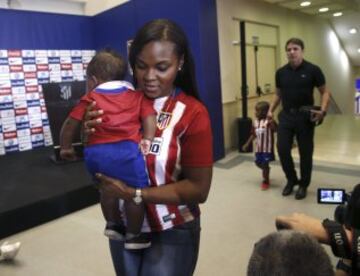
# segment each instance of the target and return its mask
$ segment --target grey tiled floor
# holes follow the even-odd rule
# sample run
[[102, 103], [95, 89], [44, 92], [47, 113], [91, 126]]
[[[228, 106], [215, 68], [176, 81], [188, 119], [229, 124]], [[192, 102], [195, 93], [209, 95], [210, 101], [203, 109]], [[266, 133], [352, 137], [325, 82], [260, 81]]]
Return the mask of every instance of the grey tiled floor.
[[[201, 206], [202, 212], [202, 233], [200, 254], [195, 276], [224, 276], [245, 275], [247, 262], [252, 250], [254, 242], [266, 234], [275, 230], [274, 221], [275, 216], [279, 214], [288, 214], [295, 211], [305, 212], [320, 218], [332, 217], [334, 208], [330, 205], [317, 205], [316, 200], [316, 188], [321, 187], [341, 187], [350, 190], [352, 186], [360, 182], [359, 166], [357, 159], [360, 153], [360, 147], [344, 162], [338, 163], [337, 159], [344, 159], [343, 155], [347, 155], [344, 144], [347, 138], [343, 134], [339, 140], [342, 146], [338, 153], [341, 158], [316, 158], [312, 181], [307, 198], [301, 201], [296, 201], [293, 196], [282, 197], [281, 192], [284, 182], [284, 177], [278, 162], [272, 163], [271, 178], [271, 188], [267, 191], [260, 191], [261, 174], [252, 161], [252, 154], [241, 155], [236, 152], [232, 152], [224, 159], [219, 161], [214, 168], [214, 176], [211, 191], [207, 202]], [[101, 276], [114, 275], [107, 246], [107, 242], [102, 233], [104, 223], [101, 214], [99, 204], [8, 238], [13, 241], [20, 240], [23, 244], [15, 263], [0, 263], [0, 276], [20, 276], [77, 275]], [[326, 145], [327, 143], [317, 140], [317, 150], [321, 152], [321, 144]], [[317, 138], [326, 137], [324, 128]], [[353, 143], [352, 152], [356, 145], [357, 141], [348, 142]], [[347, 136], [355, 137], [359, 131]], [[332, 147], [336, 147], [335, 142], [334, 138]], [[352, 161], [351, 156], [356, 156]]]

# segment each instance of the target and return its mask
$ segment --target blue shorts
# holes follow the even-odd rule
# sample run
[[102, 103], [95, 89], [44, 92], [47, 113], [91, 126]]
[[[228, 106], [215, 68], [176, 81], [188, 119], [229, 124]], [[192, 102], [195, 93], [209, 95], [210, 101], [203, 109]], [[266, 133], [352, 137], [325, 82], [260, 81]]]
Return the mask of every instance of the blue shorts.
[[275, 157], [273, 152], [269, 153], [265, 152], [258, 152], [256, 153], [255, 154], [255, 163], [258, 165], [266, 165], [270, 162], [275, 160]]
[[139, 149], [138, 144], [132, 141], [120, 141], [122, 142], [98, 144], [87, 146], [84, 150], [84, 157], [86, 166], [88, 170], [94, 177], [96, 173], [101, 173], [107, 176], [118, 179], [124, 182], [129, 186], [136, 188], [148, 187], [149, 183], [148, 177], [145, 166], [145, 161], [143, 156]]

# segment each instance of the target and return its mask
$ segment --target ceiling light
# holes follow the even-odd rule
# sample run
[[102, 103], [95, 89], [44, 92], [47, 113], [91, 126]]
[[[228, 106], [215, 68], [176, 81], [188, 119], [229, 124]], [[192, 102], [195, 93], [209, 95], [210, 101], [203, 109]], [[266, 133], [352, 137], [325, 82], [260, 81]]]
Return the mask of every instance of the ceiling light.
[[300, 3], [300, 6], [305, 7], [312, 5], [311, 4], [311, 2], [309, 1], [304, 1]]
[[358, 47], [357, 52], [360, 53], [360, 48], [359, 49]]
[[355, 28], [351, 28], [350, 30], [349, 28], [349, 33], [352, 34], [356, 34], [358, 30]]
[[337, 17], [341, 16], [344, 14], [341, 12], [337, 12], [332, 14], [334, 15], [332, 16]]
[[323, 7], [319, 9], [319, 12], [323, 12], [321, 13], [329, 11], [329, 8], [327, 7]]

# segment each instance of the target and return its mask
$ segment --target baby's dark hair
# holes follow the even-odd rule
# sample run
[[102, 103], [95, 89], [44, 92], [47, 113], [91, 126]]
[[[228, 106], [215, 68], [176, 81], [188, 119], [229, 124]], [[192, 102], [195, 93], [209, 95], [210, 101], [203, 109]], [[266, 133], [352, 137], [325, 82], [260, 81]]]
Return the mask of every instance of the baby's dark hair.
[[270, 106], [269, 102], [265, 101], [261, 101], [256, 104], [255, 108], [260, 111], [260, 114], [259, 114], [261, 118], [265, 118], [267, 113], [268, 113]]
[[95, 76], [100, 82], [104, 82], [116, 80], [123, 80], [125, 76], [127, 68], [127, 64], [123, 57], [119, 53], [113, 49], [109, 48], [105, 48], [97, 52], [88, 65], [87, 70], [87, 77]]

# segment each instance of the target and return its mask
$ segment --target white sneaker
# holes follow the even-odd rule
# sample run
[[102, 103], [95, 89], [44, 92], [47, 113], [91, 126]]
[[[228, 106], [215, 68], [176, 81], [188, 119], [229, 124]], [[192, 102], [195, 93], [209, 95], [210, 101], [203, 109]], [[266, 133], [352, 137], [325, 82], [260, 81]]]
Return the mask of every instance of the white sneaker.
[[20, 248], [21, 243], [20, 242], [10, 243], [6, 241], [1, 245], [0, 246], [0, 261], [3, 260], [10, 260], [14, 259], [18, 252]]

